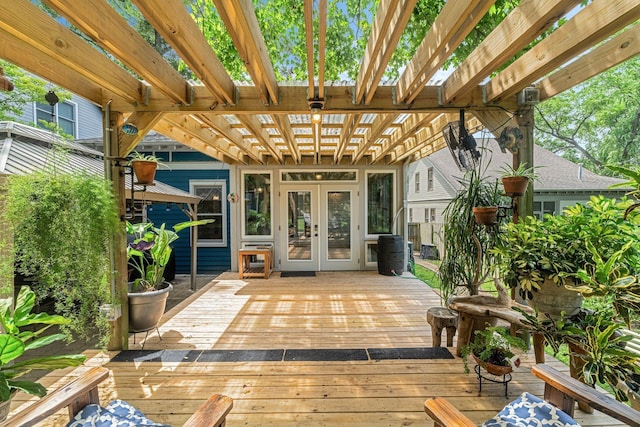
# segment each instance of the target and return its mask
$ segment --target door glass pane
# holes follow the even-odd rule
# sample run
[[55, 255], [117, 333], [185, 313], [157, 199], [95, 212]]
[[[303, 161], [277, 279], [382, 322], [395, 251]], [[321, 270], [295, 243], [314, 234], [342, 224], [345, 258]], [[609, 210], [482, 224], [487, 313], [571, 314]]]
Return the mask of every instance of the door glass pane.
[[288, 203], [287, 217], [288, 221], [288, 260], [311, 260], [311, 236], [312, 231], [311, 204], [311, 191], [287, 191]]
[[326, 233], [327, 239], [326, 243], [328, 260], [338, 260], [351, 259], [351, 193], [348, 191], [332, 191], [327, 193], [327, 228]]

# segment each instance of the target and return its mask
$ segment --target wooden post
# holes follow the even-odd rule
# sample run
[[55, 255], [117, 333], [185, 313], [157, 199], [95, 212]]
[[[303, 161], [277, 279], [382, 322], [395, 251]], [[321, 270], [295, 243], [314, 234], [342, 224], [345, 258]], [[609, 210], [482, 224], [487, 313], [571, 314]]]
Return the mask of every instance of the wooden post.
[[115, 112], [111, 113], [107, 109], [103, 114], [107, 115], [106, 120], [108, 122], [104, 140], [105, 156], [112, 157], [108, 161], [112, 183], [120, 218], [120, 225], [117, 233], [113, 236], [115, 285], [113, 301], [121, 305], [122, 311], [121, 317], [111, 323], [111, 336], [107, 348], [111, 350], [123, 350], [128, 348], [128, 286], [127, 281], [126, 234], [125, 230], [126, 198], [124, 172], [121, 162], [114, 159], [125, 157], [120, 148], [118, 130], [123, 121], [123, 114]]
[[[524, 137], [524, 141], [517, 154], [514, 154], [514, 167], [518, 167], [521, 162], [525, 162], [527, 167], [534, 167], [534, 138], [533, 134], [534, 124], [534, 112], [532, 107], [524, 107], [516, 114], [516, 119], [519, 127]], [[534, 182], [530, 180], [526, 194], [520, 198], [521, 203], [518, 203], [518, 217], [533, 215], [533, 192]], [[516, 165], [516, 155], [518, 161]]]

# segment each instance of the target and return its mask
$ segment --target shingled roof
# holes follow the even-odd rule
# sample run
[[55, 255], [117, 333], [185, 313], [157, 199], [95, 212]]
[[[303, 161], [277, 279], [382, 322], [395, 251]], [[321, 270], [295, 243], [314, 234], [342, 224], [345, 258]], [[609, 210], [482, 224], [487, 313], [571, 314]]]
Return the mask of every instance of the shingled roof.
[[[537, 193], [544, 192], [600, 192], [608, 189], [611, 185], [623, 182], [621, 179], [600, 175], [589, 170], [580, 165], [565, 159], [542, 147], [534, 145], [534, 163], [538, 177], [534, 184], [534, 188]], [[457, 168], [449, 149], [443, 149], [428, 156], [434, 167], [455, 190], [460, 187], [459, 179], [465, 174]], [[490, 159], [486, 175], [498, 178], [501, 174], [500, 169], [505, 165], [512, 165], [512, 156], [510, 152], [503, 153], [495, 139], [487, 139], [478, 144], [484, 147], [481, 151], [485, 160]]]

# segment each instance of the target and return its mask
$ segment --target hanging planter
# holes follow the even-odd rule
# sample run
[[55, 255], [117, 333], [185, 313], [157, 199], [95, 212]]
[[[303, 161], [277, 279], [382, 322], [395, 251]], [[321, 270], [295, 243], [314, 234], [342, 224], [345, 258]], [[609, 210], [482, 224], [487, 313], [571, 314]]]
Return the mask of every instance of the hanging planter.
[[148, 185], [153, 184], [157, 168], [160, 163], [160, 159], [153, 155], [145, 155], [134, 151], [130, 157], [129, 165], [133, 170], [135, 174], [136, 180], [135, 184], [144, 184]]
[[475, 218], [476, 222], [481, 225], [492, 225], [497, 223], [498, 206], [491, 206], [489, 207], [474, 207], [472, 208]]
[[516, 176], [510, 177], [502, 177], [503, 186], [506, 195], [510, 197], [520, 196], [524, 195], [527, 189], [529, 181], [528, 177]]

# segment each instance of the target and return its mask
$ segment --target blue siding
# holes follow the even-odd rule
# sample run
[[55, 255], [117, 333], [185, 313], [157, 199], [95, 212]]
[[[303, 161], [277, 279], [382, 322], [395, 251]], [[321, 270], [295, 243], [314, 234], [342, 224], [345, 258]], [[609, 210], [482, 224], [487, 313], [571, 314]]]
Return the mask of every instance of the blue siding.
[[[156, 179], [180, 189], [189, 192], [189, 180], [224, 179], [229, 187], [229, 170], [215, 169], [209, 170], [174, 170], [158, 169]], [[211, 274], [229, 270], [231, 266], [231, 255], [228, 243], [226, 247], [198, 247], [198, 274]], [[153, 210], [148, 213], [149, 220], [153, 222], [158, 226], [165, 222], [169, 226], [188, 220], [186, 216], [179, 207], [165, 204], [152, 204]], [[190, 274], [190, 239], [189, 230], [184, 230], [179, 233], [180, 237], [174, 244], [174, 248], [176, 256], [176, 273], [181, 274]], [[230, 216], [229, 207], [227, 204], [227, 243], [230, 239]]]

